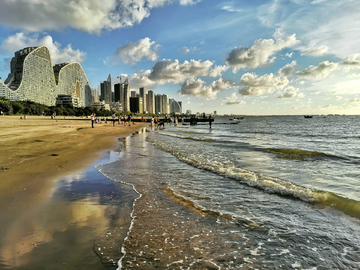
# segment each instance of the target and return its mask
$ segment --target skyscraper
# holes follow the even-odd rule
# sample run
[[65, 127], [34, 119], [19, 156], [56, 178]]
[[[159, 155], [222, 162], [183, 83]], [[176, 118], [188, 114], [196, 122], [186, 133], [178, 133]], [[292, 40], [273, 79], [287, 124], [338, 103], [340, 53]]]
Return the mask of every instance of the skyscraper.
[[126, 112], [130, 111], [130, 88], [127, 78], [123, 84], [123, 88], [124, 94], [123, 93], [124, 98], [122, 106], [123, 106], [123, 111]]
[[149, 111], [147, 110], [147, 106], [146, 102], [147, 104], [146, 93], [146, 89], [145, 87], [141, 87], [140, 89], [139, 87], [139, 95], [142, 99], [143, 103], [143, 112], [146, 113], [144, 112]]
[[162, 95], [155, 95], [155, 113], [158, 114], [162, 113]]
[[153, 114], [155, 114], [155, 95], [153, 91], [151, 90], [149, 90], [147, 94], [147, 109], [148, 113]]
[[101, 99], [106, 103], [108, 104], [113, 101], [112, 99], [111, 82], [111, 76], [109, 73], [108, 79], [100, 84], [101, 94]]

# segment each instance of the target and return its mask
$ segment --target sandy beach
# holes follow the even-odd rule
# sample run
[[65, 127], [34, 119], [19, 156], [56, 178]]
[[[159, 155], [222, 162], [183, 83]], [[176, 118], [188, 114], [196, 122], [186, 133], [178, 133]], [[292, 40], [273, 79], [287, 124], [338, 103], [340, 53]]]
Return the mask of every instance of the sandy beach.
[[[80, 229], [91, 228], [92, 232], [86, 234], [92, 236], [103, 233], [111, 222], [120, 224], [126, 221], [119, 218], [110, 220], [103, 217], [115, 209], [111, 204], [99, 203], [99, 197], [106, 192], [101, 193], [101, 184], [92, 185], [97, 195], [89, 196], [79, 199], [75, 193], [76, 204], [69, 199], [65, 199], [55, 194], [66, 194], [59, 191], [59, 179], [63, 179], [61, 183], [65, 187], [64, 180], [73, 176], [84, 177], [80, 175], [86, 170], [90, 171], [95, 161], [101, 158], [101, 152], [116, 148], [118, 144], [118, 138], [128, 136], [149, 124], [137, 123], [128, 127], [116, 124], [114, 128], [112, 123], [104, 124], [96, 124], [95, 128], [91, 128], [91, 120], [84, 118], [65, 118], [61, 117], [53, 120], [49, 117], [28, 116], [26, 120], [22, 119], [18, 116], [1, 116], [0, 121], [0, 240], [0, 269], [34, 269], [30, 265], [37, 260], [34, 256], [39, 247], [54, 242], [56, 233], [73, 230], [73, 243], [68, 244], [74, 246]], [[93, 183], [103, 181], [109, 192], [113, 192], [111, 199], [114, 200], [118, 187], [113, 185], [110, 180], [104, 180], [98, 171], [93, 169], [86, 179], [92, 179]], [[59, 261], [55, 262], [51, 266], [45, 265], [36, 269], [85, 269], [75, 265], [65, 265], [70, 260], [68, 255], [63, 259], [59, 253]], [[90, 269], [100, 269], [104, 267], [93, 253], [91, 259], [94, 266]], [[94, 239], [83, 237], [92, 248]], [[53, 213], [54, 217], [50, 217], [48, 213]], [[80, 190], [89, 186], [83, 185]], [[62, 235], [58, 239], [65, 239]]]

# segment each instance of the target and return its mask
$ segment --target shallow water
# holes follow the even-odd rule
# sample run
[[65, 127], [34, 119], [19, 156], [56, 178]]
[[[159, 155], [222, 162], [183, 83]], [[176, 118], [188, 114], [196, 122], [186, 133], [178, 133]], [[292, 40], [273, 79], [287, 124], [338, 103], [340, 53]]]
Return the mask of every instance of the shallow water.
[[124, 269], [136, 268], [185, 269], [284, 269], [360, 269], [359, 187], [358, 152], [359, 135], [355, 132], [359, 129], [358, 117], [345, 116], [343, 120], [336, 116], [323, 118], [304, 119], [300, 117], [248, 117], [239, 124], [228, 124], [228, 119], [216, 119], [211, 131], [207, 125], [168, 127], [164, 129], [138, 135], [125, 140], [122, 158], [110, 164], [100, 166], [101, 172], [114, 181], [130, 183], [141, 196], [135, 203], [133, 214], [134, 220], [123, 248], [124, 256], [118, 264]]

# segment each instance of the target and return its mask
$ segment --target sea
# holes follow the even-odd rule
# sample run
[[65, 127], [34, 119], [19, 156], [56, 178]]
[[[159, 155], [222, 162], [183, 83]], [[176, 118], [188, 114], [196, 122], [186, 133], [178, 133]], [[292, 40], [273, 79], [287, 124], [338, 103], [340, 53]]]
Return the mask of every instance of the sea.
[[[211, 127], [206, 123], [194, 125], [184, 124], [166, 124], [164, 128], [149, 128], [121, 141], [119, 159], [97, 166], [99, 171], [114, 182], [132, 187], [136, 198], [133, 202], [132, 220], [121, 248], [122, 256], [116, 263], [117, 269], [314, 269], [360, 269], [360, 116], [327, 115], [308, 118], [301, 116], [246, 116], [240, 120], [231, 120], [232, 117], [216, 117]], [[99, 244], [95, 251], [104, 248]]]

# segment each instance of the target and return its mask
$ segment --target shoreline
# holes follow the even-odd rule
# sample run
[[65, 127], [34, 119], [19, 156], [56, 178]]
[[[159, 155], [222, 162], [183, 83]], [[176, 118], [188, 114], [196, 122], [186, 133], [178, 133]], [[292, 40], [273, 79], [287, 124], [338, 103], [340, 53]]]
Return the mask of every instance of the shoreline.
[[[105, 206], [100, 203], [98, 198], [92, 197], [88, 200], [76, 198], [77, 204], [71, 205], [63, 202], [58, 205], [52, 202], [54, 195], [59, 179], [75, 176], [90, 170], [92, 165], [103, 158], [104, 152], [114, 149], [118, 146], [118, 138], [126, 137], [149, 125], [146, 123], [137, 123], [128, 128], [117, 124], [113, 128], [112, 123], [106, 124], [98, 124], [92, 129], [90, 120], [76, 121], [70, 118], [55, 120], [45, 117], [30, 116], [25, 120], [21, 120], [16, 116], [0, 116], [0, 123], [0, 172], [1, 176], [0, 187], [0, 250], [0, 267], [2, 264], [19, 269], [35, 258], [27, 257], [40, 245], [50, 241], [53, 234], [39, 237], [39, 232], [30, 241], [25, 249], [26, 241], [24, 235], [26, 230], [30, 230], [28, 224], [19, 224], [19, 219], [34, 222], [37, 216], [47, 213], [59, 211], [58, 206], [81, 218], [82, 213], [74, 209], [80, 205], [85, 211], [92, 207], [92, 212], [86, 218], [95, 224], [94, 213], [99, 212], [98, 218], [110, 209], [114, 210], [109, 206]], [[59, 225], [66, 226], [63, 219], [54, 221]], [[45, 232], [47, 227], [56, 226], [52, 223], [48, 226], [44, 220]], [[98, 184], [96, 189], [107, 189]], [[31, 228], [32, 231], [37, 231], [37, 228]], [[107, 227], [102, 223], [100, 227]], [[83, 228], [85, 224], [77, 227]], [[76, 220], [77, 223], [85, 222]], [[87, 187], [83, 184], [82, 189]]]

